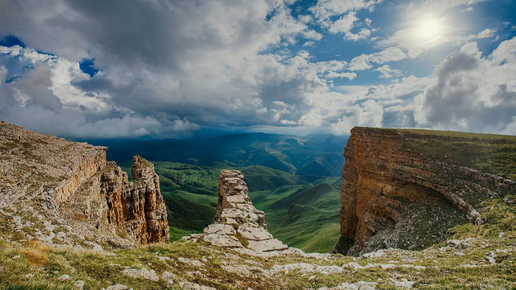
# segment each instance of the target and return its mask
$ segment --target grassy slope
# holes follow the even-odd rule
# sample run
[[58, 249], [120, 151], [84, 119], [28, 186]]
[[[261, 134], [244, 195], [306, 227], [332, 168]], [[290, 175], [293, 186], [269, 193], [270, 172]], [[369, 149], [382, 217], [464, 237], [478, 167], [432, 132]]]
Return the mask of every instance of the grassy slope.
[[511, 179], [516, 181], [516, 140], [516, 136], [468, 133], [449, 131], [417, 130], [415, 129], [386, 129], [411, 139], [410, 147], [421, 153], [421, 158], [453, 164], [465, 166]]
[[[339, 235], [338, 222], [338, 212], [340, 203], [338, 185], [341, 181], [338, 177], [323, 179], [317, 176], [299, 176], [262, 166], [250, 166], [242, 168], [234, 168], [242, 171], [249, 188], [251, 197], [255, 206], [266, 213], [266, 220], [273, 235], [291, 246], [297, 247], [310, 252], [330, 252]], [[197, 233], [212, 222], [217, 202], [216, 193], [220, 170], [227, 167], [213, 167], [201, 166], [171, 162], [154, 162], [156, 171], [160, 176], [161, 187], [165, 201], [169, 209], [168, 214], [172, 240], [180, 239], [182, 234]], [[321, 182], [325, 182], [314, 187], [309, 182]]]
[[268, 224], [269, 230], [274, 236], [290, 246], [302, 249], [307, 252], [315, 252], [326, 253], [330, 252], [336, 243], [339, 236], [339, 219], [338, 214], [340, 206], [340, 190], [330, 184], [335, 182], [333, 178], [324, 181], [324, 182], [312, 187], [303, 186], [303, 185], [284, 188], [271, 192], [253, 192], [249, 194], [255, 206], [266, 213], [266, 223]]
[[[457, 247], [444, 242], [422, 251], [391, 250], [378, 257], [363, 257], [357, 258], [334, 255], [321, 259], [293, 254], [268, 258], [255, 257], [238, 253], [228, 249], [224, 250], [200, 242], [194, 243], [178, 241], [165, 245], [159, 244], [127, 249], [110, 249], [105, 247], [107, 252], [103, 252], [66, 247], [49, 248], [40, 244], [24, 243], [22, 247], [15, 246], [0, 240], [0, 289], [74, 289], [75, 280], [85, 281], [85, 289], [98, 289], [119, 283], [135, 289], [181, 289], [178, 282], [189, 281], [219, 289], [311, 289], [323, 287], [335, 287], [345, 282], [352, 283], [359, 281], [376, 282], [376, 289], [397, 289], [395, 282], [406, 280], [413, 281], [413, 289], [516, 289], [515, 271], [516, 267], [516, 207], [507, 205], [507, 201], [514, 205], [516, 197], [512, 194], [507, 196], [505, 202], [500, 199], [489, 200], [484, 204], [483, 219], [495, 221], [481, 225], [463, 225], [452, 229], [450, 238], [459, 239], [474, 237]], [[368, 269], [355, 269], [349, 265], [339, 273], [304, 272], [296, 270], [269, 275], [265, 275], [258, 271], [242, 276], [224, 270], [224, 265], [234, 265], [238, 268], [248, 267], [269, 270], [275, 265], [302, 263], [340, 267], [354, 262], [362, 266], [376, 264]], [[123, 273], [126, 267], [153, 270], [161, 278], [157, 281], [129, 277]], [[165, 271], [175, 274], [174, 284], [168, 285], [161, 275]], [[203, 262], [202, 266], [193, 266], [184, 262], [183, 258]], [[64, 274], [70, 275], [70, 280], [57, 279]], [[388, 268], [382, 269], [378, 264], [390, 264]], [[494, 265], [485, 258], [494, 256]], [[288, 191], [277, 194], [288, 196]], [[418, 270], [412, 266], [423, 267]]]

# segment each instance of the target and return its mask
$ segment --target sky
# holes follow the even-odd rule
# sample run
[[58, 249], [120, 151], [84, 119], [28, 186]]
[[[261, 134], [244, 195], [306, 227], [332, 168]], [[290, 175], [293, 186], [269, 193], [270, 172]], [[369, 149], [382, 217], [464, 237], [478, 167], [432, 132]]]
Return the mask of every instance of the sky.
[[516, 135], [516, 1], [506, 0], [297, 0], [90, 0], [0, 0], [0, 119], [37, 132], [73, 138], [129, 138], [184, 137], [214, 130], [295, 134], [328, 133], [345, 136], [353, 126], [435, 129]]

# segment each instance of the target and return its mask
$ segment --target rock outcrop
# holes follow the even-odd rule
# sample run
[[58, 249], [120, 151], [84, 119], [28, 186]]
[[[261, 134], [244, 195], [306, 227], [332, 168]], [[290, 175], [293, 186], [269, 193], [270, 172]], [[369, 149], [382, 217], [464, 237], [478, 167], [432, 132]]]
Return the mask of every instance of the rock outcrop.
[[9, 240], [28, 240], [36, 238], [48, 243], [60, 243], [94, 247], [101, 243], [108, 243], [123, 246], [129, 246], [154, 242], [169, 242], [168, 227], [165, 205], [160, 190], [158, 177], [150, 163], [139, 157], [135, 157], [132, 171], [134, 182], [129, 182], [127, 175], [113, 162], [106, 162], [106, 147], [94, 146], [84, 143], [71, 142], [58, 137], [30, 132], [21, 127], [1, 122], [0, 127], [0, 219], [6, 222], [0, 229], [0, 233], [4, 232]]
[[158, 175], [155, 173], [153, 164], [138, 156], [133, 157], [134, 163], [131, 170], [133, 178], [133, 182], [128, 182], [127, 174], [117, 167], [115, 162], [109, 162], [102, 176], [101, 193], [106, 196], [107, 206], [108, 204], [107, 216], [108, 222], [117, 227], [117, 232], [131, 236], [142, 244], [157, 242], [169, 242], [169, 230], [167, 218], [167, 213], [164, 201], [160, 191]]
[[246, 184], [243, 180], [243, 176], [240, 171], [234, 170], [221, 170], [218, 185], [218, 203], [217, 210], [213, 223], [204, 229], [204, 234], [202, 237], [204, 241], [216, 246], [232, 248], [246, 248], [258, 252], [266, 252], [284, 250], [289, 248], [278, 240], [274, 238], [268, 231], [264, 220], [265, 216], [264, 212], [256, 209], [253, 205], [248, 195], [248, 189]]
[[499, 145], [502, 151], [516, 146], [516, 138], [508, 136], [494, 136], [462, 133], [415, 130], [397, 130], [354, 127], [344, 151], [346, 161], [342, 172], [340, 221], [341, 229], [341, 238], [333, 251], [351, 255], [355, 255], [385, 248], [420, 249], [442, 241], [446, 236], [447, 230], [458, 224], [471, 222], [477, 224], [483, 223], [478, 210], [483, 200], [501, 196], [516, 190], [516, 181], [492, 173], [470, 168], [491, 162], [491, 168], [496, 168], [496, 149]]

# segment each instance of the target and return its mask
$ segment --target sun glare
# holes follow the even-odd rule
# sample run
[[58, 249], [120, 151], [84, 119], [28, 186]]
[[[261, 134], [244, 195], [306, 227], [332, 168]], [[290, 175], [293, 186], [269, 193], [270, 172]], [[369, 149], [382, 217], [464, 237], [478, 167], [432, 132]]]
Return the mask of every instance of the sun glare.
[[444, 19], [440, 19], [432, 17], [423, 17], [416, 22], [414, 29], [414, 37], [422, 41], [431, 41], [439, 37], [443, 36], [445, 30]]

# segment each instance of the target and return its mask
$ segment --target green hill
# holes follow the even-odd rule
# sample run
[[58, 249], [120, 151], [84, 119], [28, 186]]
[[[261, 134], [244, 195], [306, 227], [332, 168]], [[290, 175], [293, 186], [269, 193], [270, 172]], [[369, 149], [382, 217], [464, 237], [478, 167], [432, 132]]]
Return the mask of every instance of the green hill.
[[149, 160], [175, 162], [203, 166], [217, 167], [221, 166], [230, 167], [244, 167], [254, 165], [260, 165], [298, 175], [339, 176], [344, 162], [342, 151], [348, 136], [342, 137], [327, 135], [311, 135], [304, 137], [285, 135], [258, 133], [245, 133], [221, 136], [201, 137], [187, 139], [133, 140], [87, 140], [90, 144], [108, 146], [107, 156], [109, 160], [113, 160], [120, 164], [132, 159], [136, 153]]
[[255, 206], [266, 213], [266, 221], [270, 231], [274, 236], [290, 246], [302, 249], [307, 252], [330, 252], [338, 239], [340, 235], [339, 217], [338, 214], [340, 207], [340, 190], [333, 185], [331, 185], [341, 178], [329, 178], [314, 186], [310, 185], [302, 185], [283, 188], [270, 192], [252, 192], [249, 194]]
[[155, 170], [160, 175], [160, 184], [165, 202], [168, 208], [168, 218], [171, 229], [171, 239], [176, 240], [191, 233], [198, 233], [212, 222], [217, 204], [217, 184], [219, 177], [219, 171], [224, 168], [238, 169], [244, 174], [249, 190], [249, 194], [257, 208], [266, 212], [266, 221], [273, 235], [290, 245], [300, 248], [306, 251], [330, 252], [339, 235], [338, 221], [339, 199], [339, 191], [335, 184], [340, 184], [340, 177], [326, 178], [310, 175], [303, 176], [295, 175], [279, 170], [257, 165], [244, 167], [219, 167], [202, 166], [172, 162], [154, 162]]

